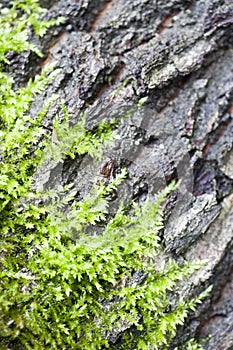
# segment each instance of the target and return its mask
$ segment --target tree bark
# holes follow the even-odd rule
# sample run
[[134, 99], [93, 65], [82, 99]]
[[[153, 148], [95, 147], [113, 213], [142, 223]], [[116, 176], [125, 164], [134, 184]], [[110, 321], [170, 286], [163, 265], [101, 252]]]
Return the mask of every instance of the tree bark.
[[[8, 71], [17, 76], [16, 85], [21, 85], [41, 67], [54, 61], [61, 70], [57, 78], [31, 107], [34, 114], [39, 110], [45, 98], [57, 91], [63, 99], [71, 116], [71, 123], [75, 123], [84, 110], [87, 114], [87, 128], [94, 129], [102, 119], [119, 119], [127, 114], [118, 131], [120, 137], [111, 148], [105, 150], [103, 162], [111, 158], [115, 165], [116, 172], [125, 166], [128, 170], [128, 178], [118, 191], [118, 197], [110, 203], [110, 211], [114, 212], [120, 201], [141, 200], [154, 194], [172, 180], [182, 180], [179, 190], [171, 195], [165, 205], [165, 228], [161, 235], [162, 242], [167, 253], [178, 260], [189, 259], [209, 259], [207, 265], [186, 284], [180, 286], [179, 295], [193, 297], [213, 283], [213, 292], [179, 332], [171, 349], [190, 337], [213, 335], [205, 341], [205, 350], [233, 349], [233, 304], [232, 300], [233, 282], [232, 236], [233, 224], [233, 37], [233, 0], [172, 0], [168, 1], [152, 0], [79, 0], [44, 1], [49, 8], [47, 17], [65, 16], [65, 24], [58, 28], [50, 30], [46, 37], [38, 43], [47, 56], [39, 64], [32, 55], [23, 54], [12, 59]], [[73, 183], [82, 199], [92, 186], [100, 165], [87, 157], [51, 164], [43, 173], [37, 185], [55, 188], [61, 184]], [[54, 115], [59, 114], [60, 106], [59, 100], [51, 108], [44, 123], [49, 129]], [[149, 99], [143, 106], [133, 109], [139, 100], [147, 95]]]

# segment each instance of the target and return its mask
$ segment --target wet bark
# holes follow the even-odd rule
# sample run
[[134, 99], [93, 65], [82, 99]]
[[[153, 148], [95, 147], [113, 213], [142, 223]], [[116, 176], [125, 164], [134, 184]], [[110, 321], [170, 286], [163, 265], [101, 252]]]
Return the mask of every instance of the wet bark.
[[[47, 18], [61, 15], [65, 17], [65, 24], [55, 29], [51, 29], [45, 38], [38, 43], [45, 54], [44, 60], [37, 61], [30, 53], [13, 57], [8, 69], [16, 78], [16, 84], [21, 85], [48, 63], [55, 62], [61, 70], [56, 80], [50, 84], [44, 95], [35, 101], [32, 108], [33, 114], [40, 109], [45, 98], [56, 92], [63, 98], [71, 116], [71, 122], [75, 123], [84, 110], [87, 114], [87, 128], [94, 129], [103, 118], [109, 120], [114, 117], [118, 120], [127, 115], [119, 128], [120, 137], [115, 144], [104, 152], [103, 163], [111, 158], [115, 165], [115, 173], [125, 166], [128, 170], [128, 178], [118, 191], [118, 196], [110, 204], [110, 211], [114, 212], [120, 201], [132, 199], [139, 201], [154, 194], [172, 180], [182, 180], [179, 190], [170, 196], [165, 207], [165, 229], [160, 235], [167, 254], [179, 260], [188, 259], [209, 259], [209, 263], [186, 284], [180, 287], [180, 295], [193, 297], [213, 283], [213, 292], [180, 331], [171, 348], [190, 337], [212, 335], [205, 343], [205, 350], [233, 349], [233, 319], [232, 284], [233, 262], [232, 256], [233, 206], [233, 31], [233, 0], [172, 0], [168, 1], [152, 0], [79, 0], [43, 1], [49, 9]], [[73, 182], [80, 198], [84, 198], [92, 186], [100, 165], [89, 157], [83, 157], [57, 164], [50, 164], [41, 174], [38, 186], [55, 187]], [[44, 124], [49, 131], [53, 117], [61, 112], [59, 100], [50, 110]], [[148, 101], [141, 107], [133, 109], [137, 102], [147, 95]]]

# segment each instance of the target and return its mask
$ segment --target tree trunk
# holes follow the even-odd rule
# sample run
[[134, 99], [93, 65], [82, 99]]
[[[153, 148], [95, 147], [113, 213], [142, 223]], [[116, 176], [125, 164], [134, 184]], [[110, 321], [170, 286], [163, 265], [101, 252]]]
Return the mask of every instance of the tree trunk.
[[[233, 10], [232, 0], [172, 0], [168, 1], [152, 0], [79, 0], [43, 1], [49, 8], [48, 16], [65, 16], [66, 23], [58, 29], [51, 29], [48, 35], [39, 43], [47, 58], [39, 62], [40, 68], [53, 61], [61, 70], [55, 81], [50, 84], [44, 95], [36, 100], [32, 107], [33, 112], [38, 111], [46, 97], [57, 91], [63, 98], [70, 114], [72, 124], [77, 121], [81, 112], [87, 111], [87, 128], [94, 129], [101, 120], [124, 117], [118, 131], [120, 138], [104, 152], [103, 163], [110, 158], [114, 163], [116, 172], [126, 166], [128, 170], [128, 178], [118, 191], [118, 196], [110, 202], [110, 211], [114, 212], [120, 201], [141, 200], [154, 194], [172, 180], [181, 180], [179, 190], [171, 195], [165, 204], [165, 228], [161, 236], [166, 252], [178, 260], [189, 259], [209, 259], [207, 266], [192, 278], [189, 285], [180, 285], [180, 294], [186, 296], [196, 295], [213, 283], [213, 292], [179, 332], [171, 348], [192, 336], [213, 336], [205, 341], [205, 350], [233, 349], [233, 320], [232, 283], [233, 177]], [[51, 165], [41, 175], [38, 185], [55, 188], [61, 184], [74, 183], [81, 199], [91, 189], [100, 165], [88, 157]], [[20, 85], [38, 70], [38, 64], [33, 57], [23, 54], [12, 59], [9, 71], [17, 77], [16, 84]], [[59, 100], [51, 108], [45, 121], [45, 126], [50, 127], [53, 116], [61, 110]], [[141, 107], [134, 108], [138, 101], [147, 95], [147, 101]]]

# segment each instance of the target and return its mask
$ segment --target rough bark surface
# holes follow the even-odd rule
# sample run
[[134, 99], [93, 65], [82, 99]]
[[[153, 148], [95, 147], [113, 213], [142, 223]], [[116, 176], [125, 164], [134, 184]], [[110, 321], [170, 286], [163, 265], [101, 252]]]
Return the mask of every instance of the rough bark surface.
[[[40, 68], [51, 62], [56, 62], [61, 71], [54, 83], [49, 86], [45, 94], [33, 103], [32, 112], [39, 110], [45, 98], [56, 91], [64, 99], [74, 124], [78, 119], [81, 111], [87, 111], [87, 128], [94, 129], [100, 120], [129, 115], [119, 128], [120, 139], [116, 141], [113, 147], [105, 151], [103, 163], [110, 157], [115, 164], [115, 173], [125, 166], [128, 170], [128, 179], [120, 186], [117, 198], [111, 201], [110, 210], [114, 212], [120, 201], [129, 199], [142, 200], [147, 196], [151, 196], [173, 179], [182, 180], [179, 191], [171, 195], [165, 206], [166, 224], [161, 236], [166, 252], [178, 259], [209, 259], [209, 263], [186, 284], [180, 286], [179, 293], [185, 296], [194, 296], [211, 284], [214, 286], [212, 294], [190, 319], [179, 333], [171, 348], [193, 335], [203, 336], [212, 335], [205, 343], [205, 350], [233, 350], [233, 312], [232, 291], [233, 261], [232, 257], [233, 203], [233, 7], [232, 0], [160, 0], [79, 0], [43, 1], [49, 9], [47, 17], [63, 15], [67, 21], [59, 28], [51, 29], [48, 35], [38, 43], [46, 55], [46, 59], [38, 61], [28, 53], [13, 57], [7, 70], [17, 77], [16, 84], [21, 85]], [[46, 169], [41, 169], [36, 185], [55, 188], [73, 182], [81, 199], [86, 195], [98, 176], [98, 165], [89, 156], [49, 165]], [[60, 106], [59, 100], [50, 111], [44, 124], [49, 131], [54, 114], [59, 114]], [[132, 108], [143, 96], [148, 96], [147, 103], [133, 112]]]

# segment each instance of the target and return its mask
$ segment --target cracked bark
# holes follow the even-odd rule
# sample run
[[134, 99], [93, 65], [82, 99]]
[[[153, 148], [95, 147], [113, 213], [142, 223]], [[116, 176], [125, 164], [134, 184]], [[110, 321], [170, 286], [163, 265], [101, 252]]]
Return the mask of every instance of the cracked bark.
[[[48, 35], [38, 43], [47, 56], [43, 61], [36, 60], [28, 53], [13, 57], [7, 71], [16, 76], [16, 84], [21, 85], [40, 68], [51, 62], [56, 62], [61, 71], [55, 82], [50, 84], [44, 95], [37, 99], [32, 107], [33, 114], [40, 109], [45, 98], [56, 91], [64, 99], [74, 124], [78, 119], [81, 111], [87, 111], [87, 128], [94, 129], [101, 119], [119, 118], [130, 110], [141, 97], [148, 96], [147, 103], [129, 116], [119, 128], [120, 138], [112, 148], [105, 150], [104, 159], [112, 158], [119, 169], [127, 166], [129, 175], [125, 184], [119, 189], [118, 198], [111, 202], [110, 210], [114, 212], [119, 203], [119, 198], [142, 200], [147, 196], [151, 196], [173, 179], [183, 180], [178, 192], [170, 196], [166, 206], [166, 224], [161, 238], [166, 251], [178, 260], [204, 258], [210, 259], [208, 265], [191, 279], [188, 285], [180, 286], [180, 295], [195, 296], [211, 283], [214, 287], [212, 294], [179, 332], [171, 348], [188, 338], [196, 335], [201, 337], [211, 333], [212, 337], [205, 342], [205, 349], [210, 350], [222, 349], [229, 350], [233, 348], [233, 323], [232, 286], [233, 172], [233, 7], [232, 0], [215, 1], [173, 0], [168, 1], [142, 0], [102, 0], [43, 1], [49, 9], [47, 17], [63, 15], [67, 22], [57, 29], [51, 29]], [[88, 157], [81, 159], [67, 160], [59, 164], [52, 164], [41, 173], [39, 186], [55, 187], [73, 182], [81, 200], [90, 189], [99, 166]], [[49, 128], [54, 115], [60, 111], [59, 101], [53, 105], [44, 123]]]

